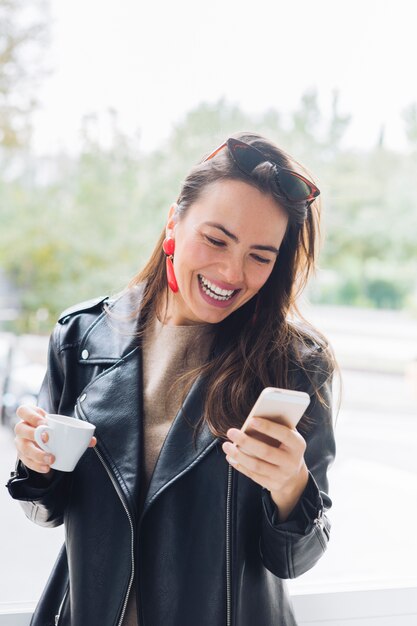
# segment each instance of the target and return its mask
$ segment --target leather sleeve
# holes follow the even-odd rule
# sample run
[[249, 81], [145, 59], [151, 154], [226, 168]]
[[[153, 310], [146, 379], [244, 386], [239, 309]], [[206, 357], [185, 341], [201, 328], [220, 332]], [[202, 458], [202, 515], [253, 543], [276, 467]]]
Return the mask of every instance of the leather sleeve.
[[320, 402], [316, 394], [310, 392], [312, 399], [308, 413], [310, 420], [305, 437], [307, 445], [305, 459], [309, 472], [309, 480], [307, 486], [295, 508], [285, 522], [279, 523], [279, 512], [267, 489], [262, 489], [262, 525], [259, 545], [261, 557], [266, 568], [280, 578], [294, 578], [308, 571], [319, 559], [326, 549], [330, 533], [330, 523], [326, 514], [332, 504], [328, 494], [327, 470], [335, 455], [335, 444], [332, 420], [331, 399], [332, 375], [321, 370], [322, 383], [318, 387], [323, 400]]
[[[63, 523], [63, 514], [66, 504], [72, 473], [56, 471], [52, 479], [46, 479], [43, 475], [28, 468], [18, 459], [15, 467], [6, 486], [12, 498], [19, 500], [27, 517], [41, 526], [54, 527]], [[39, 394], [38, 405], [50, 413], [59, 413], [59, 406], [64, 379], [60, 355], [59, 336], [62, 328], [57, 324], [50, 338], [48, 356], [48, 368]]]

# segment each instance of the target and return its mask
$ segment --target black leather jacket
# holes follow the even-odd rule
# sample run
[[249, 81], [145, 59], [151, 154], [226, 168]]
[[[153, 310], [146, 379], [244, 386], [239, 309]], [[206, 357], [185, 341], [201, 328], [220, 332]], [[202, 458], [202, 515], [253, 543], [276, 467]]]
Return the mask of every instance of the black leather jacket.
[[[327, 493], [327, 468], [334, 455], [334, 441], [330, 413], [314, 396], [309, 411], [316, 424], [307, 437], [306, 462], [310, 471], [309, 483], [295, 511], [285, 523], [277, 523], [277, 511], [268, 491], [227, 464], [220, 440], [204, 425], [193, 448], [193, 432], [180, 410], [169, 431], [156, 464], [143, 509], [139, 510], [142, 429], [141, 350], [133, 333], [138, 319], [122, 320], [138, 303], [139, 287], [112, 302], [114, 317], [103, 312], [103, 299], [90, 301], [65, 312], [51, 335], [48, 370], [38, 402], [47, 412], [67, 414], [96, 424], [97, 447], [88, 449], [72, 473], [56, 472], [51, 484], [18, 461], [7, 486], [12, 497], [20, 500], [27, 516], [39, 525], [53, 527], [65, 523], [65, 541], [32, 620], [31, 626], [119, 626], [122, 622], [131, 585], [135, 574], [139, 626], [292, 626], [296, 623], [282, 578], [294, 578], [312, 567], [326, 549], [330, 526], [324, 511], [332, 505]], [[203, 381], [198, 379], [185, 402], [187, 416], [201, 416]], [[320, 389], [326, 398], [330, 399], [330, 380]], [[305, 391], [312, 393], [306, 382]]]

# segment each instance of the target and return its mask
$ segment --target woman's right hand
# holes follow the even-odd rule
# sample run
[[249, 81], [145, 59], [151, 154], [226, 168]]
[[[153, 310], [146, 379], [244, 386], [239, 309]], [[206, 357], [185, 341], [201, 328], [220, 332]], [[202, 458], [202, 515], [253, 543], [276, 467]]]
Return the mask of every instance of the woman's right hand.
[[[44, 475], [52, 476], [54, 472], [49, 466], [56, 460], [53, 455], [42, 450], [35, 441], [34, 436], [34, 432], [37, 426], [47, 423], [45, 419], [46, 412], [39, 407], [27, 405], [22, 405], [17, 408], [16, 414], [22, 421], [15, 426], [15, 445], [17, 449], [18, 457], [24, 464], [28, 468]], [[42, 433], [42, 441], [47, 444], [48, 438], [48, 433]]]

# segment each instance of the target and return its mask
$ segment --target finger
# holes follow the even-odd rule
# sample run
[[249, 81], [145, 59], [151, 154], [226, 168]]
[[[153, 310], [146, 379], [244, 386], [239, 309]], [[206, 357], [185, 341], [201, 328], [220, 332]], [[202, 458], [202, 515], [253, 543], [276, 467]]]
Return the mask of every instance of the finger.
[[270, 419], [256, 416], [258, 417], [250, 419], [250, 427], [264, 434], [277, 440], [286, 446], [291, 447], [298, 444], [302, 444], [302, 440], [305, 445], [305, 441], [298, 431], [282, 424], [280, 424]]
[[30, 469], [36, 472], [44, 475], [49, 474], [53, 472], [49, 465], [41, 465], [33, 463], [29, 460], [21, 459], [25, 466]]
[[242, 466], [237, 467], [233, 465], [237, 471], [244, 475], [255, 482], [262, 487], [267, 489], [271, 491], [272, 487], [270, 482], [269, 477], [262, 476], [254, 473], [248, 470]]
[[16, 447], [20, 455], [26, 459], [30, 461], [35, 463], [42, 464], [53, 463], [54, 457], [52, 453], [47, 450], [43, 450], [34, 442], [24, 439], [16, 440]]
[[260, 455], [255, 458], [251, 455], [248, 455], [241, 447], [226, 442], [223, 445], [224, 452], [236, 460], [247, 470], [262, 478], [268, 477], [269, 478], [280, 475], [281, 478], [292, 475], [299, 467], [303, 457], [302, 451], [298, 452], [294, 449], [290, 449], [276, 448], [266, 445], [268, 451], [264, 457]]
[[88, 447], [95, 447], [97, 443], [97, 441], [96, 437], [93, 436], [91, 439], [91, 440]]
[[50, 469], [50, 465], [56, 460], [53, 454], [43, 451], [34, 443], [27, 440], [21, 440], [16, 442], [16, 446], [18, 451], [18, 456], [26, 466], [35, 471], [42, 473], [48, 472]]
[[226, 442], [222, 446], [225, 453], [227, 454], [226, 459], [233, 464], [235, 468], [241, 470], [245, 470], [246, 475], [249, 475], [248, 472], [258, 476], [264, 480], [268, 480], [277, 470], [277, 466], [258, 458], [248, 455], [233, 444]]
[[[302, 436], [296, 431], [284, 426], [284, 430], [290, 431], [290, 436], [286, 443], [277, 448], [267, 443], [260, 442], [249, 434], [232, 428], [227, 431], [228, 436], [235, 442], [236, 451], [225, 444], [225, 451], [230, 450], [232, 458], [236, 459], [246, 470], [246, 474], [264, 486], [273, 485], [271, 481], [280, 478], [280, 480], [289, 478], [297, 472], [304, 457], [306, 443]], [[257, 457], [254, 463], [250, 458], [249, 454]], [[271, 422], [263, 418], [262, 422]], [[265, 430], [269, 427], [270, 423], [267, 423]], [[268, 482], [265, 482], [265, 475]], [[271, 439], [270, 430], [268, 430]]]
[[232, 428], [227, 431], [228, 438], [242, 451], [248, 455], [251, 455], [276, 465], [278, 457], [277, 453], [279, 449], [276, 445], [271, 445], [256, 438], [247, 432], [242, 432], [240, 429]]
[[[34, 442], [34, 436], [35, 428], [26, 422], [22, 421], [15, 425], [14, 429], [16, 437], [23, 439], [28, 439]], [[49, 437], [47, 432], [43, 432], [41, 436], [42, 440], [46, 443], [48, 441]]]
[[16, 411], [17, 416], [22, 420], [30, 425], [34, 428], [41, 424], [45, 423], [46, 412], [39, 407], [28, 405], [20, 405]]
[[270, 489], [271, 481], [271, 477], [272, 476], [250, 470], [248, 467], [241, 462], [240, 463], [241, 459], [237, 459], [232, 456], [226, 456], [226, 459], [235, 469], [249, 478], [253, 480], [261, 486]]

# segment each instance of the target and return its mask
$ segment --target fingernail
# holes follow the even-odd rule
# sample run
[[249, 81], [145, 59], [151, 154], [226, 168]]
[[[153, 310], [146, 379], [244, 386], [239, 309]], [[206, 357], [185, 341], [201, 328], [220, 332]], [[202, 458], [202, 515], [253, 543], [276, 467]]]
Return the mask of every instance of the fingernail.
[[44, 443], [48, 443], [47, 442], [49, 438], [47, 433], [42, 433], [41, 438]]
[[44, 462], [48, 464], [48, 465], [51, 464], [52, 460], [52, 457], [48, 455], [45, 455], [44, 458]]

